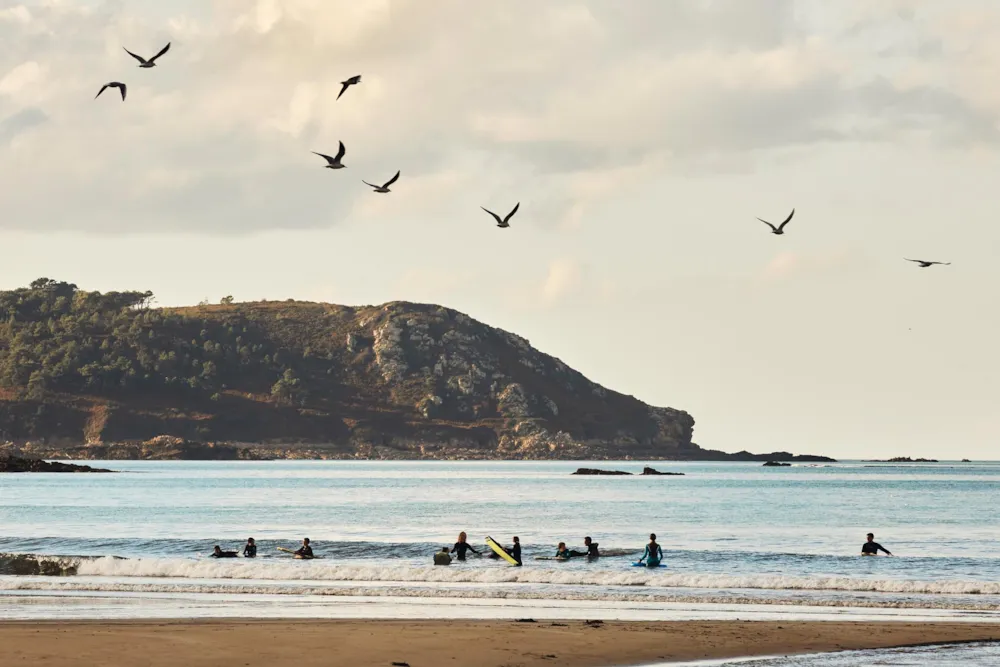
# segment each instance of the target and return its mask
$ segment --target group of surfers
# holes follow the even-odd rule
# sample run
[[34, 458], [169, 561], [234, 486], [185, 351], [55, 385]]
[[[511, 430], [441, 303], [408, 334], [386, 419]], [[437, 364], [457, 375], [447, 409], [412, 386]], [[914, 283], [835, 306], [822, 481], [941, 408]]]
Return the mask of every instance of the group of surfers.
[[[467, 542], [467, 535], [464, 531], [459, 534], [456, 542], [450, 549], [446, 546], [434, 555], [434, 565], [450, 565], [453, 560], [451, 554], [456, 554], [455, 559], [459, 561], [465, 561], [467, 552], [471, 552], [478, 556], [485, 555]], [[568, 560], [575, 557], [585, 557], [589, 560], [599, 558], [601, 554], [596, 543], [589, 535], [583, 539], [585, 550], [570, 550], [564, 541], [558, 543], [554, 559], [559, 560]], [[663, 558], [663, 552], [656, 540], [656, 534], [650, 534], [644, 553], [636, 564], [652, 568], [659, 567]], [[868, 533], [861, 551], [862, 556], [876, 556], [880, 550], [891, 557], [892, 553], [874, 541], [874, 533]], [[299, 559], [315, 559], [309, 538], [303, 538], [301, 546], [296, 551], [279, 547], [279, 550], [287, 552]], [[514, 536], [512, 547], [500, 546], [515, 562], [518, 566], [522, 566], [520, 537]], [[256, 558], [257, 548], [254, 538], [250, 537], [243, 549], [243, 556], [247, 558]], [[216, 545], [210, 557], [221, 558], [237, 558], [239, 552], [222, 550], [220, 546]], [[492, 550], [486, 557], [499, 558]]]
[[[484, 555], [467, 542], [467, 534], [463, 531], [458, 535], [458, 540], [450, 549], [446, 546], [434, 555], [434, 565], [450, 565], [452, 561], [451, 553], [455, 553], [458, 561], [466, 561], [466, 553], [470, 551], [478, 556]], [[572, 550], [568, 548], [565, 542], [558, 542], [554, 560], [568, 560], [574, 557], [586, 557], [589, 561], [600, 557], [599, 545], [588, 536], [583, 539], [585, 550]], [[656, 534], [649, 534], [650, 542], [646, 545], [644, 554], [636, 564], [654, 568], [659, 566], [663, 558], [662, 548], [656, 541]], [[503, 550], [515, 561], [518, 566], [522, 566], [520, 538], [514, 535], [511, 548], [500, 545]], [[491, 551], [487, 556], [491, 558], [500, 557]]]

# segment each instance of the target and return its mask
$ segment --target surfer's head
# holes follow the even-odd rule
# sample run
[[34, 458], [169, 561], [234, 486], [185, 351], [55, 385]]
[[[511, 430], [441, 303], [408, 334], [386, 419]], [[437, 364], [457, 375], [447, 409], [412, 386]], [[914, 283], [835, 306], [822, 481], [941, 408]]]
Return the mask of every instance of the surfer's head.
[[513, 538], [513, 542], [515, 543], [519, 543], [519, 538], [518, 536], [514, 536]]
[[588, 546], [590, 545], [592, 541], [591, 537], [588, 536], [584, 538], [584, 544]]
[[558, 545], [557, 549], [561, 551], [567, 548], [565, 542], [559, 542]]
[[304, 545], [308, 545], [310, 544], [310, 540], [307, 536], [306, 538], [303, 538], [303, 543]]
[[255, 544], [255, 542], [254, 538], [250, 537], [249, 539], [248, 537], [248, 544]]
[[449, 553], [449, 549], [447, 546], [443, 546], [441, 550], [442, 553]]
[[651, 533], [649, 537], [649, 538], [651, 542], [655, 542], [656, 540], [656, 534]]
[[870, 542], [874, 540], [874, 534], [872, 533], [867, 533], [867, 540]]
[[221, 553], [221, 549], [219, 545], [215, 545], [214, 548], [214, 553]]
[[462, 543], [466, 541], [467, 539], [467, 535], [465, 531], [459, 533], [458, 538], [458, 542]]

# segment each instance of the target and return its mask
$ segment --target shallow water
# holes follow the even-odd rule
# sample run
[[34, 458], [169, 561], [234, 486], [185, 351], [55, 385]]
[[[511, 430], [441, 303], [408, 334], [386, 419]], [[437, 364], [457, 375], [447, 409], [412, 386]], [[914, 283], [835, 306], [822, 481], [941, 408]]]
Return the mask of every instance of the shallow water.
[[[651, 463], [657, 469], [684, 472], [685, 477], [581, 477], [568, 474], [582, 466], [641, 471], [642, 462], [275, 462], [110, 462], [97, 464], [126, 472], [113, 475], [53, 474], [0, 476], [0, 566], [0, 594], [5, 608], [23, 595], [80, 594], [90, 591], [113, 595], [275, 595], [297, 600], [353, 597], [577, 601], [594, 603], [758, 605], [844, 609], [927, 609], [991, 613], [1000, 610], [1000, 522], [995, 508], [1000, 497], [1000, 463], [898, 465], [853, 463], [770, 469], [755, 463]], [[480, 550], [487, 533], [507, 544], [516, 533], [524, 546], [524, 568], [514, 568], [495, 560], [475, 559], [446, 568], [429, 566], [433, 552], [452, 543], [461, 529]], [[621, 556], [565, 562], [537, 561], [534, 556], [551, 555], [559, 540], [581, 549], [584, 534]], [[669, 567], [656, 571], [630, 567], [651, 531], [657, 532]], [[206, 558], [214, 544], [237, 550], [250, 534], [259, 540], [258, 560]], [[296, 562], [276, 550], [308, 535], [322, 560]], [[899, 558], [862, 558], [857, 555], [869, 529]], [[66, 577], [26, 576], [41, 572], [72, 574]]]
[[911, 667], [919, 665], [933, 665], [937, 667], [993, 667], [1000, 664], [1000, 644], [959, 644], [949, 645], [863, 651], [849, 651], [822, 654], [756, 659], [678, 663], [665, 663], [661, 666], [652, 667], [706, 667], [715, 666], [764, 667], [854, 667], [860, 665], [874, 665], [886, 667]]

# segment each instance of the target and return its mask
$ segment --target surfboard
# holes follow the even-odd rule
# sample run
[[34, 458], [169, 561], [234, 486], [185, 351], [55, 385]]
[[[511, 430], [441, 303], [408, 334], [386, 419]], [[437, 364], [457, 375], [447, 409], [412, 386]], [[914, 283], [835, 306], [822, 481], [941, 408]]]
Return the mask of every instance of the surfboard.
[[644, 563], [633, 563], [632, 566], [635, 567], [642, 567], [650, 569], [662, 568], [666, 568], [667, 566], [666, 565], [662, 563], [658, 564], [655, 568], [651, 568], [647, 565]]
[[571, 558], [551, 557], [539, 556], [541, 557], [536, 557], [533, 559], [538, 560], [544, 560], [563, 561], [567, 561]]
[[283, 552], [288, 553], [293, 555], [295, 559], [307, 560], [321, 558], [323, 556], [304, 557], [299, 555], [295, 553], [295, 550], [287, 548], [281, 547], [277, 547], [277, 550]]
[[512, 565], [518, 565], [517, 561], [512, 556], [506, 552], [507, 551], [491, 537], [487, 535], [486, 540], [486, 544], [501, 558], [502, 558]]

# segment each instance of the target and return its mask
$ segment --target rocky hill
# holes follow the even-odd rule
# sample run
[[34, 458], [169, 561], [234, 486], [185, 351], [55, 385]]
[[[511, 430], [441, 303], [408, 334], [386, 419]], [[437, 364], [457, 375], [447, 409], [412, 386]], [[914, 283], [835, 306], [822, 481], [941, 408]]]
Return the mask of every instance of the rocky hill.
[[176, 309], [151, 309], [151, 292], [85, 292], [70, 284], [41, 279], [28, 288], [0, 293], [0, 439], [24, 454], [73, 458], [343, 458], [598, 459], [611, 458], [722, 459], [729, 455], [702, 449], [692, 443], [693, 418], [679, 409], [652, 407], [594, 383], [559, 360], [533, 348], [527, 340], [444, 307], [401, 302], [358, 308], [296, 301], [225, 304]]

